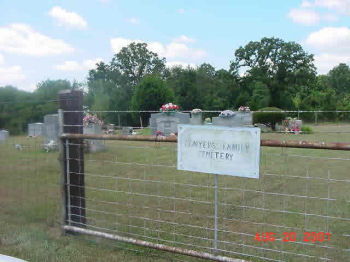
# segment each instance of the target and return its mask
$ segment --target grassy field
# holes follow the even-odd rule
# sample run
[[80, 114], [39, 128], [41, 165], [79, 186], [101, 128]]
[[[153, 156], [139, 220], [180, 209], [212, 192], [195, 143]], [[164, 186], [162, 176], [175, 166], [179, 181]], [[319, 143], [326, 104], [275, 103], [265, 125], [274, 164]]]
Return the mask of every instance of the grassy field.
[[[286, 261], [319, 261], [319, 257], [337, 261], [349, 261], [350, 255], [345, 249], [349, 249], [350, 221], [350, 186], [349, 182], [350, 152], [322, 150], [268, 148], [263, 147], [261, 157], [261, 172], [259, 180], [219, 176], [219, 254], [259, 261], [263, 258]], [[213, 175], [176, 171], [176, 144], [165, 143], [107, 141], [107, 152], [85, 154], [87, 224], [89, 228], [161, 243], [210, 252], [213, 245], [213, 220], [214, 180]], [[42, 141], [37, 138], [13, 137], [5, 143], [0, 143], [0, 253], [14, 256], [31, 261], [162, 261], [191, 260], [184, 257], [103, 240], [79, 236], [62, 236], [61, 231], [60, 169], [57, 153], [46, 153], [41, 150]], [[264, 133], [263, 138], [277, 139], [340, 142], [350, 142], [350, 125], [325, 124], [312, 127], [316, 133], [303, 135]], [[303, 236], [304, 231], [331, 232], [331, 240], [327, 242], [304, 243]], [[261, 243], [254, 240], [255, 232], [274, 232], [279, 235], [277, 241]], [[279, 240], [283, 232], [296, 232], [297, 241], [287, 243]], [[14, 146], [17, 142], [24, 145], [23, 151], [17, 151]]]

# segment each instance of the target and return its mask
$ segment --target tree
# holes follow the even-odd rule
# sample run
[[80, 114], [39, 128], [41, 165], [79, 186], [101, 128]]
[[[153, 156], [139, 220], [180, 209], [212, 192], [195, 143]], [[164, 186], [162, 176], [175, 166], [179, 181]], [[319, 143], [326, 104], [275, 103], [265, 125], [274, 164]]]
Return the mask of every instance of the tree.
[[342, 63], [330, 70], [327, 76], [328, 76], [328, 83], [329, 87], [330, 87], [336, 91], [337, 95], [341, 95], [346, 94], [350, 92], [350, 70], [349, 66], [343, 63]]
[[38, 83], [36, 90], [32, 93], [19, 90], [11, 86], [0, 87], [0, 128], [4, 128], [9, 129], [10, 133], [15, 134], [19, 134], [25, 131], [28, 123], [35, 122], [42, 122], [44, 115], [52, 113], [57, 113], [57, 95], [59, 91], [72, 88], [72, 86], [79, 86], [78, 82], [72, 84], [66, 80], [46, 80]]
[[230, 72], [235, 75], [241, 70], [246, 70], [246, 76], [242, 77], [252, 81], [260, 81], [268, 87], [271, 95], [271, 104], [278, 107], [285, 108], [292, 106], [292, 97], [298, 92], [299, 86], [309, 86], [315, 83], [316, 76], [316, 69], [313, 62], [313, 55], [306, 53], [300, 45], [294, 42], [286, 42], [277, 38], [263, 38], [259, 41], [251, 41], [246, 46], [238, 48], [235, 52], [235, 56], [230, 65]]
[[[139, 111], [157, 111], [163, 104], [173, 101], [174, 97], [172, 90], [167, 87], [162, 79], [158, 76], [150, 75], [143, 78], [138, 85], [136, 85], [134, 94], [132, 98], [131, 105], [132, 110]], [[148, 121], [150, 114], [148, 113], [142, 113], [143, 123], [147, 123], [145, 122]]]
[[110, 66], [112, 70], [117, 69], [129, 79], [131, 84], [134, 86], [141, 81], [141, 80], [145, 75], [152, 74], [163, 75], [165, 70], [165, 58], [159, 58], [157, 54], [147, 49], [147, 43], [136, 43], [134, 42], [127, 46], [128, 47], [123, 47], [119, 53], [114, 56], [111, 62]]
[[197, 77], [197, 70], [193, 68], [187, 67], [189, 68], [184, 69], [180, 67], [175, 67], [170, 70], [170, 75], [167, 79], [167, 84], [174, 92], [176, 103], [178, 103], [180, 107], [184, 110], [191, 110], [194, 108], [202, 108], [203, 102], [204, 101], [197, 82], [198, 78]]
[[[134, 93], [134, 89], [144, 76], [152, 74], [164, 76], [165, 72], [165, 58], [159, 58], [157, 54], [147, 49], [147, 43], [133, 43], [121, 49], [119, 53], [115, 54], [110, 63], [108, 64], [102, 62], [97, 64], [97, 68], [89, 71], [88, 84], [88, 92], [85, 100], [90, 108], [94, 109], [101, 108], [101, 110], [129, 110], [131, 107], [131, 100]], [[119, 122], [131, 125], [132, 121], [131, 115], [124, 114], [107, 113], [103, 114], [104, 120], [113, 123]]]
[[267, 86], [263, 83], [259, 81], [253, 83], [254, 87], [253, 88], [253, 94], [250, 100], [249, 105], [250, 106], [252, 110], [257, 110], [261, 108], [267, 107], [269, 104], [271, 99], [270, 92]]

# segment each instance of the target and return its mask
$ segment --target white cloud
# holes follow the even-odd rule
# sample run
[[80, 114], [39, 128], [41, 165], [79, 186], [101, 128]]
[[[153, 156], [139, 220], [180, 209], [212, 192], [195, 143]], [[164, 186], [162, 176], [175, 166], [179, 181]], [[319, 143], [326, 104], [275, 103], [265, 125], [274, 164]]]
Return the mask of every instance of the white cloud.
[[312, 7], [312, 3], [310, 1], [304, 0], [303, 0], [301, 6], [301, 7], [306, 8]]
[[350, 63], [350, 29], [347, 27], [326, 27], [310, 34], [307, 38], [305, 42], [307, 45], [315, 50], [317, 54], [315, 56], [315, 64], [318, 69], [319, 73], [326, 73], [335, 66], [341, 63]]
[[65, 61], [64, 63], [54, 66], [55, 69], [61, 71], [68, 71], [72, 72], [75, 71], [88, 70], [96, 68], [96, 63], [103, 61], [102, 58], [97, 58], [95, 59], [87, 59], [80, 63], [76, 61]]
[[350, 29], [347, 27], [326, 27], [310, 34], [306, 39], [306, 43], [312, 47], [320, 51], [329, 52], [329, 51], [338, 53], [350, 52]]
[[350, 13], [350, 0], [315, 0], [311, 1], [307, 0], [303, 0], [301, 6], [303, 8], [309, 8], [313, 7], [318, 8], [326, 8], [330, 10], [333, 10], [339, 13], [346, 14], [344, 15], [349, 15]]
[[181, 8], [176, 11], [181, 14], [182, 14], [186, 11], [182, 8]]
[[30, 55], [37, 56], [56, 55], [73, 52], [74, 48], [69, 45], [62, 40], [54, 39], [39, 33], [34, 30], [29, 26], [25, 24], [11, 24], [7, 26], [0, 27], [0, 50], [6, 52], [18, 54]]
[[112, 38], [110, 41], [111, 46], [114, 53], [118, 53], [122, 48], [127, 46], [131, 43], [133, 42], [140, 43], [143, 41], [139, 40], [133, 40], [120, 37], [116, 38]]
[[191, 43], [195, 42], [195, 39], [189, 37], [184, 35], [182, 35], [178, 37], [173, 40], [174, 42], [178, 42]]
[[315, 0], [314, 3], [315, 6], [328, 8], [329, 9], [337, 11], [337, 12], [349, 15], [350, 13], [350, 0]]
[[293, 20], [293, 22], [298, 23], [304, 25], [311, 26], [316, 24], [319, 23], [320, 19], [321, 19], [319, 14], [316, 12], [311, 10], [305, 9], [291, 9], [287, 16]]
[[165, 52], [165, 48], [162, 43], [155, 41], [156, 42], [152, 42], [148, 43], [148, 49], [162, 56]]
[[82, 16], [74, 12], [70, 12], [58, 6], [54, 6], [49, 12], [49, 15], [53, 17], [56, 20], [60, 26], [64, 26], [68, 28], [83, 29], [87, 28], [87, 23]]
[[0, 67], [0, 85], [6, 85], [15, 84], [20, 82], [24, 80], [26, 77], [22, 71], [22, 70], [21, 66], [11, 66], [9, 67]]
[[[145, 42], [148, 44], [148, 48], [152, 51], [157, 53], [159, 56], [168, 58], [173, 59], [184, 59], [197, 60], [205, 57], [206, 53], [204, 50], [190, 47], [185, 43], [182, 43], [177, 41], [173, 41], [166, 45], [156, 41], [154, 42]], [[139, 43], [144, 42], [135, 38], [135, 40], [119, 37], [117, 38], [111, 38], [110, 42], [113, 52], [117, 53], [124, 47], [128, 45], [133, 42]], [[187, 41], [192, 38], [186, 38]]]
[[168, 67], [172, 67], [179, 66], [185, 68], [190, 67], [194, 68], [197, 66], [193, 63], [189, 63], [180, 61], [170, 61], [166, 63], [167, 68]]
[[323, 74], [327, 74], [331, 69], [340, 63], [345, 63], [349, 64], [350, 62], [350, 55], [346, 56], [339, 55], [327, 53], [321, 53], [323, 54], [315, 55], [315, 64], [317, 68], [319, 73]]
[[334, 22], [338, 20], [339, 19], [337, 15], [331, 13], [327, 13], [326, 15], [325, 13], [322, 17], [323, 20], [330, 22]]
[[82, 66], [86, 69], [91, 70], [89, 69], [94, 69], [96, 68], [96, 64], [101, 62], [104, 60], [101, 58], [97, 58], [95, 59], [88, 59], [82, 62]]
[[56, 64], [55, 69], [62, 71], [77, 71], [81, 70], [81, 66], [80, 65], [77, 61], [66, 61], [62, 64], [57, 65]]
[[136, 25], [140, 23], [140, 20], [139, 19], [135, 17], [132, 17], [127, 20], [132, 24]]
[[4, 58], [2, 54], [0, 52], [0, 65], [4, 64]]

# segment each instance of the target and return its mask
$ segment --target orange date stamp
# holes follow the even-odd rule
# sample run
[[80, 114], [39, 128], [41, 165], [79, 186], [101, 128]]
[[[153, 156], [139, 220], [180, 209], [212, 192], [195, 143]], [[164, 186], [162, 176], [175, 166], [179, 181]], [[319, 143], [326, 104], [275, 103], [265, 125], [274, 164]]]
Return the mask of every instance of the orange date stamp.
[[[296, 242], [297, 238], [297, 236], [296, 232], [284, 232], [280, 234], [273, 232], [257, 232], [255, 235], [255, 241], [260, 242], [274, 242], [275, 240], [280, 238], [283, 242]], [[330, 241], [330, 233], [328, 232], [304, 232], [303, 235], [303, 242], [319, 242]]]

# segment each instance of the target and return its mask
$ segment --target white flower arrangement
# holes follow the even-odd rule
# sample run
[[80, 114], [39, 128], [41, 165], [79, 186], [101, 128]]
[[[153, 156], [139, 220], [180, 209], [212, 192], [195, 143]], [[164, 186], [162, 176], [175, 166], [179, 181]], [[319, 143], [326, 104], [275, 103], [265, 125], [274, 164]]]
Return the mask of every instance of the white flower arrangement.
[[250, 112], [250, 108], [247, 106], [240, 106], [238, 110], [238, 111], [243, 112]]
[[191, 112], [191, 114], [195, 114], [193, 115], [197, 114], [202, 113], [202, 110], [200, 109], [193, 109]]
[[233, 111], [229, 110], [224, 110], [226, 111], [222, 111], [219, 115], [219, 117], [224, 118], [229, 118], [234, 116], [235, 114]]

